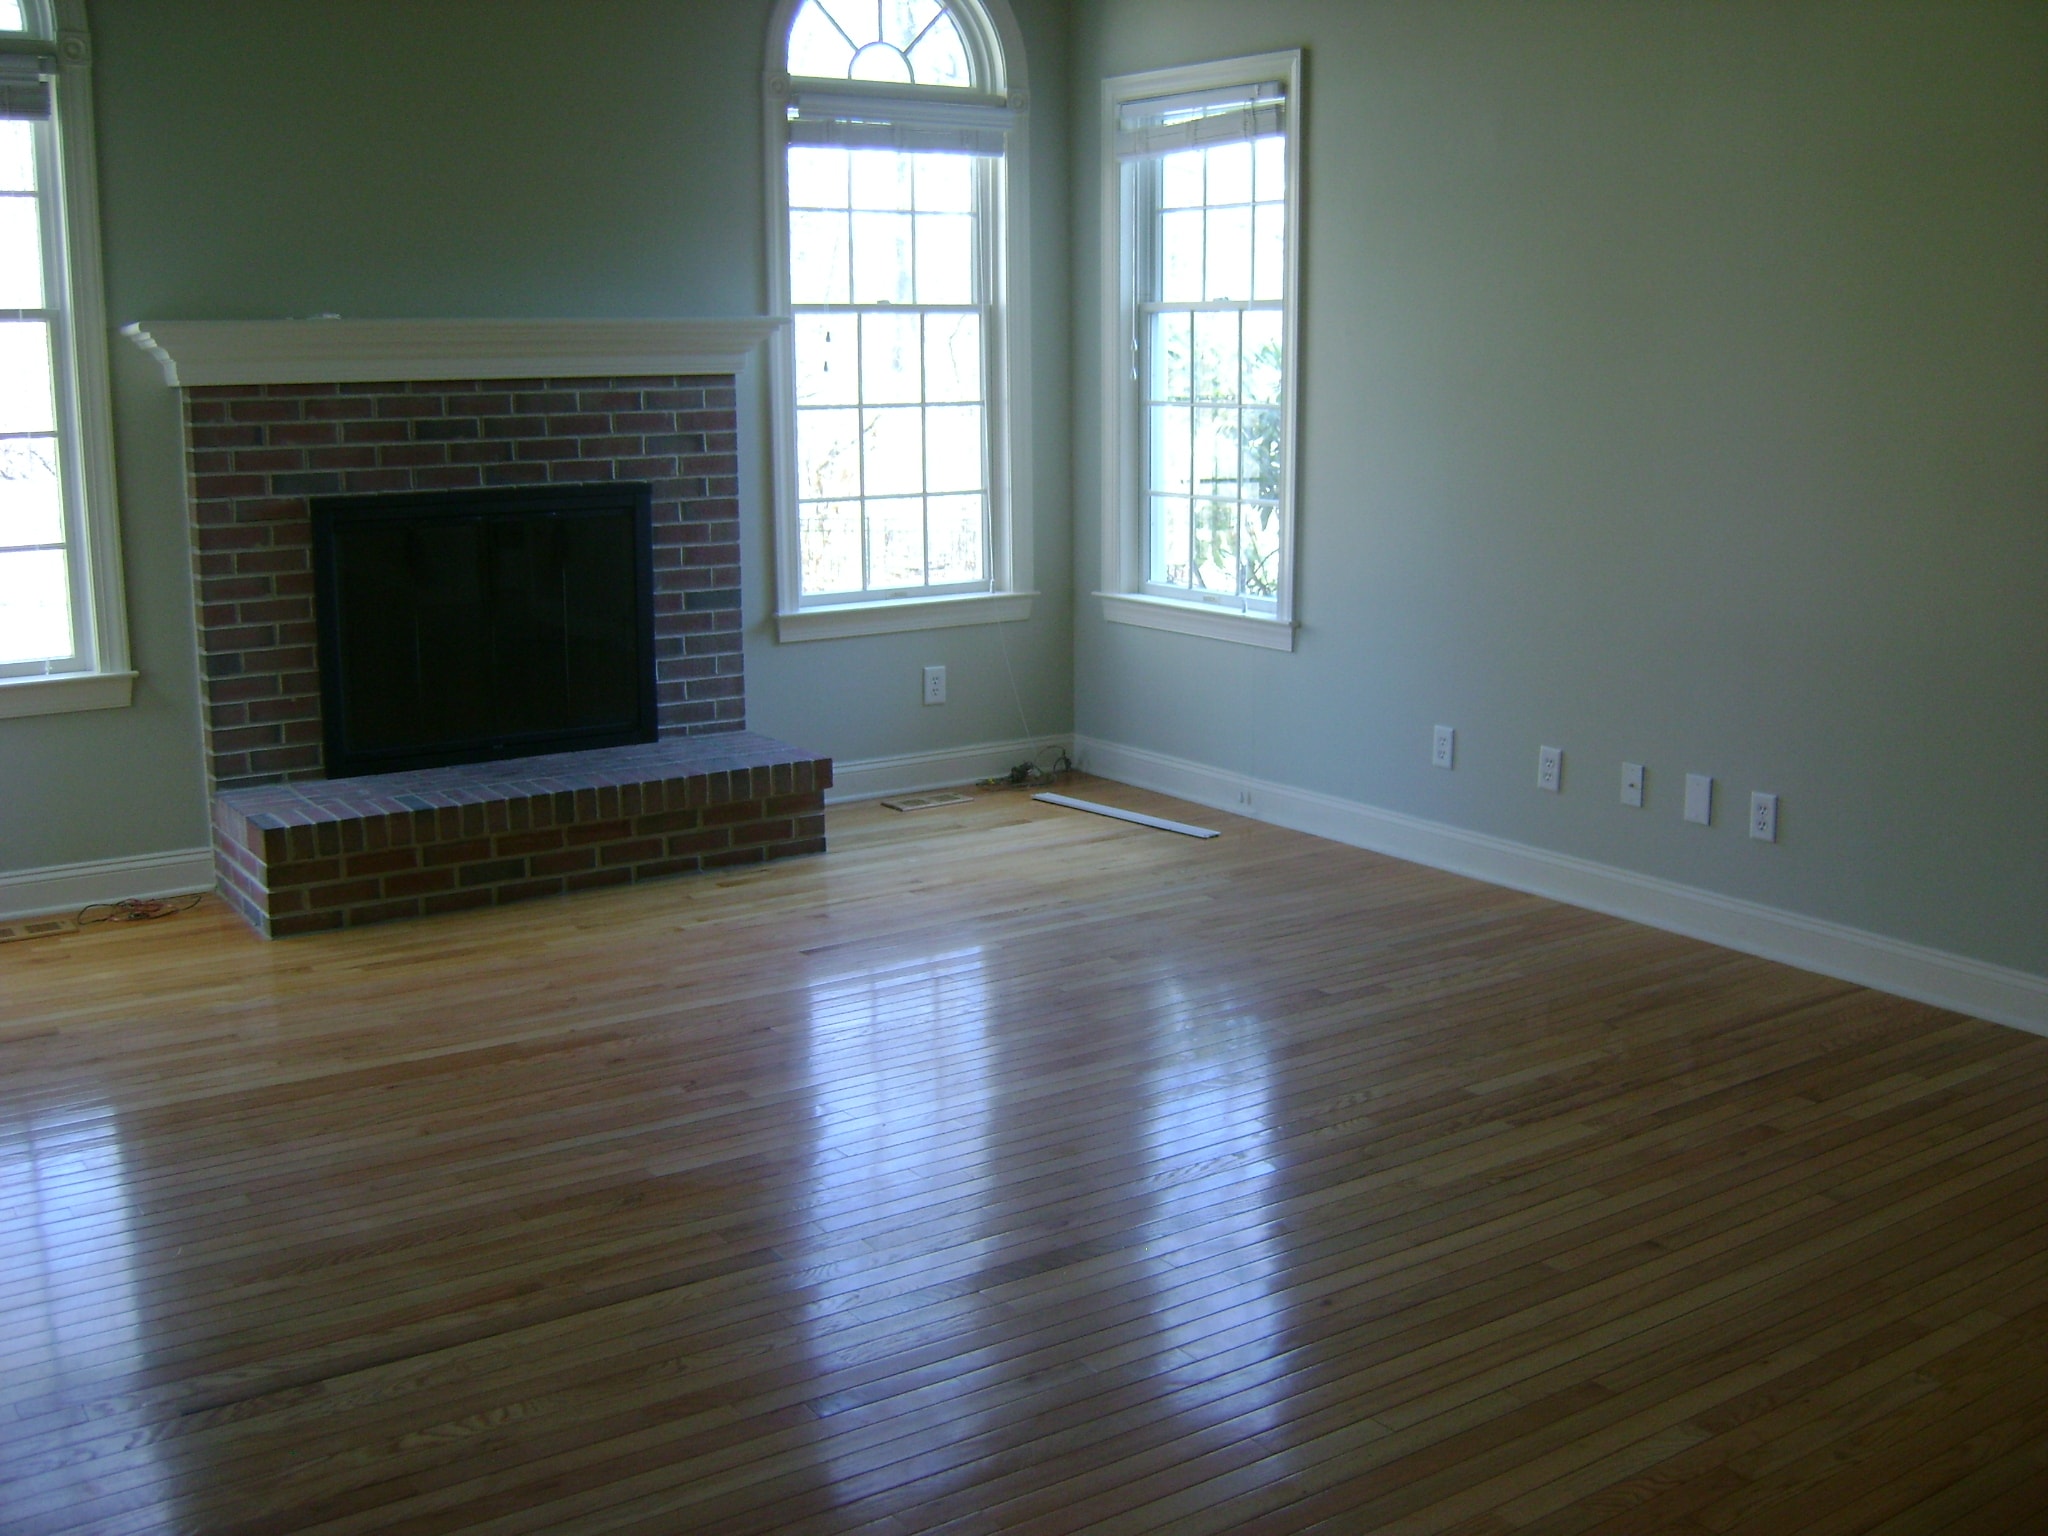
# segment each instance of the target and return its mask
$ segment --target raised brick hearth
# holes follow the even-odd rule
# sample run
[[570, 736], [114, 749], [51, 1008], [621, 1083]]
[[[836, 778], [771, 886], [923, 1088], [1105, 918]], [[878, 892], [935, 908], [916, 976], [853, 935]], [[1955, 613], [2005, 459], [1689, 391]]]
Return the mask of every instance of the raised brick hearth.
[[831, 764], [754, 733], [740, 732], [597, 750], [347, 779], [301, 781], [225, 791], [214, 799], [214, 827], [221, 891], [258, 930], [272, 937], [437, 913], [824, 851], [823, 792], [831, 783]]
[[[831, 761], [744, 730], [734, 377], [730, 373], [622, 375], [616, 365], [599, 376], [186, 385], [184, 399], [207, 773], [214, 795], [213, 836], [222, 894], [266, 937], [345, 927], [824, 850], [822, 795], [831, 782]], [[649, 744], [353, 779], [325, 778], [308, 497], [594, 481], [645, 481], [651, 488], [658, 737]], [[645, 327], [573, 327], [575, 347], [635, 345]], [[310, 345], [345, 344], [398, 321], [303, 332]], [[459, 323], [431, 327], [440, 343], [477, 344]], [[230, 343], [277, 327], [227, 325]], [[162, 327], [186, 346], [196, 327]], [[173, 364], [155, 337], [136, 338]]]

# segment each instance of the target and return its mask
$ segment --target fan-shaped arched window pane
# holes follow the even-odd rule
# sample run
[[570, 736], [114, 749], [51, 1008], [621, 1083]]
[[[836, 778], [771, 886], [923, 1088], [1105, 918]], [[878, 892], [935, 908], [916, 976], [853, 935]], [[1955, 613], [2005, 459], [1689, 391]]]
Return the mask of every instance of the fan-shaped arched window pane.
[[957, 23], [938, 0], [804, 0], [790, 29], [787, 65], [790, 74], [814, 78], [851, 79], [964, 88], [974, 84], [970, 58]]

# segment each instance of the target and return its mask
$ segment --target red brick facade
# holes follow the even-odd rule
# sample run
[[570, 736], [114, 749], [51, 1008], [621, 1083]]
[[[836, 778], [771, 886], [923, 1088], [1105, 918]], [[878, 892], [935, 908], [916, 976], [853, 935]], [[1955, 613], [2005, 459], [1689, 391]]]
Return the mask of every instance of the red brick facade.
[[308, 496], [610, 480], [647, 481], [652, 487], [655, 554], [657, 693], [661, 737], [742, 730], [745, 722], [741, 634], [735, 395], [731, 376], [196, 387], [184, 391], [207, 772], [215, 790], [323, 777]]

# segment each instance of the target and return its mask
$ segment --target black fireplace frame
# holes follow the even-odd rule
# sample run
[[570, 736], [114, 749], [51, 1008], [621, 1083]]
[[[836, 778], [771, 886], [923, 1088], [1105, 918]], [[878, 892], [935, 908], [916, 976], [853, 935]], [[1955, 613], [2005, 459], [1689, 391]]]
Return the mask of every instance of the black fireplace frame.
[[[643, 482], [607, 481], [557, 485], [478, 488], [309, 498], [315, 591], [316, 642], [323, 716], [323, 759], [326, 776], [336, 778], [650, 742], [658, 738], [653, 540], [651, 487]], [[345, 738], [348, 681], [343, 670], [335, 540], [341, 529], [363, 523], [531, 515], [536, 512], [580, 516], [628, 514], [632, 517], [636, 709], [634, 721], [626, 728], [496, 736], [424, 751], [368, 752], [355, 749]]]

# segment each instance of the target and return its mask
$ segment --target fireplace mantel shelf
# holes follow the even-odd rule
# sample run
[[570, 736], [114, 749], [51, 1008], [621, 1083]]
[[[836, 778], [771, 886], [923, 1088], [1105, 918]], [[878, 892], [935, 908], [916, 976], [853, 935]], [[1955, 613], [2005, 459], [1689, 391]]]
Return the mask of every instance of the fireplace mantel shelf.
[[482, 379], [738, 374], [755, 348], [782, 323], [766, 316], [704, 319], [447, 319], [443, 320], [367, 319], [164, 321], [131, 323], [122, 332], [159, 362], [167, 384], [176, 387]]

